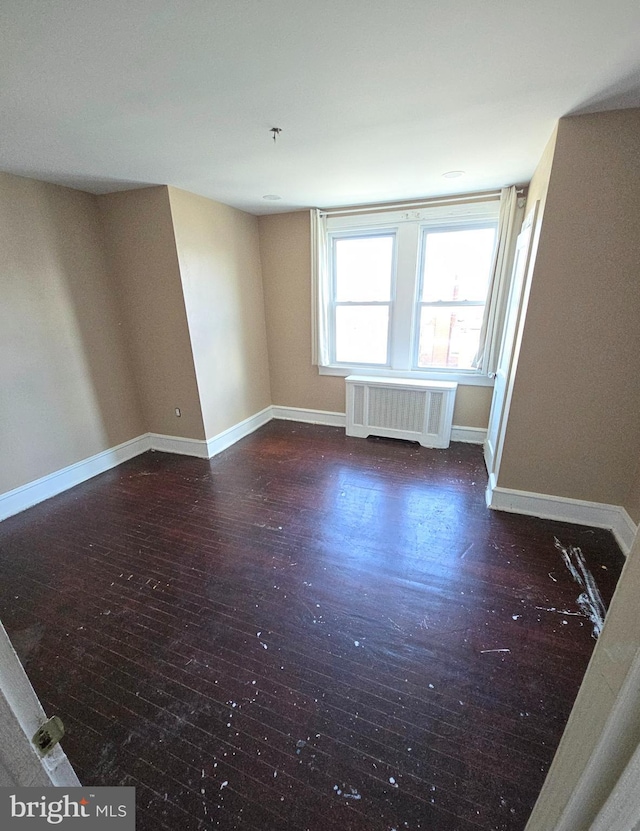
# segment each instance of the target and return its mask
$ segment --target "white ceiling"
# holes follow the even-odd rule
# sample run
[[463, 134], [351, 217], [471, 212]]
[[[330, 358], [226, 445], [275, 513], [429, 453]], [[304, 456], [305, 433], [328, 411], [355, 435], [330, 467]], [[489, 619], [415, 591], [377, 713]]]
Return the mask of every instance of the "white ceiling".
[[[381, 201], [481, 190], [528, 181], [558, 118], [568, 113], [640, 105], [640, 2], [633, 0], [367, 0], [2, 0], [0, 7], [0, 169], [100, 193], [151, 184], [168, 183], [254, 213]], [[446, 180], [442, 173], [464, 169], [464, 177]], [[274, 126], [283, 130], [275, 145], [268, 130]], [[281, 195], [281, 202], [264, 201], [265, 194]]]

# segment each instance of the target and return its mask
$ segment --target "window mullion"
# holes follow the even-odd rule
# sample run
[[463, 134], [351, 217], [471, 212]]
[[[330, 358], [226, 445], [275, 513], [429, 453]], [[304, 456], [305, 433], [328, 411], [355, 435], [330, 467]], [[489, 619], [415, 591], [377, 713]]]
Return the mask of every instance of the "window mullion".
[[405, 223], [398, 227], [397, 240], [395, 286], [395, 295], [392, 311], [390, 354], [392, 369], [407, 370], [411, 368], [411, 356], [414, 321], [414, 307], [416, 296], [415, 284], [417, 272], [418, 242], [419, 227], [417, 223]]

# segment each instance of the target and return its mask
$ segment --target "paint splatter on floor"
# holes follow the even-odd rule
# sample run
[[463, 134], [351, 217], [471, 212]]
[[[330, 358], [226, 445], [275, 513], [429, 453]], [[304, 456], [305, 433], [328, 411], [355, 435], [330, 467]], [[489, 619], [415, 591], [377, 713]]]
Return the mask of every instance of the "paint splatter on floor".
[[561, 553], [562, 558], [573, 579], [584, 590], [577, 598], [578, 606], [591, 621], [593, 625], [593, 636], [596, 640], [602, 632], [606, 611], [600, 591], [592, 574], [587, 566], [581, 549], [575, 546], [565, 546], [555, 537], [555, 546]]

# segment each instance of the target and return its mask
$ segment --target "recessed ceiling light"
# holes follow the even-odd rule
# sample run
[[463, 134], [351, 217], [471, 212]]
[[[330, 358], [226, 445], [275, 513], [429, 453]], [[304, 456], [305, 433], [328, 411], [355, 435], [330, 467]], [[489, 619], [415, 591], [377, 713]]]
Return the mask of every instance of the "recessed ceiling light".
[[264, 201], [265, 200], [272, 201], [277, 201], [282, 199], [279, 195], [272, 194], [268, 194], [263, 196]]
[[458, 178], [464, 175], [465, 172], [461, 170], [451, 170], [453, 171], [449, 171], [442, 174], [444, 178], [448, 178], [452, 179], [454, 178]]

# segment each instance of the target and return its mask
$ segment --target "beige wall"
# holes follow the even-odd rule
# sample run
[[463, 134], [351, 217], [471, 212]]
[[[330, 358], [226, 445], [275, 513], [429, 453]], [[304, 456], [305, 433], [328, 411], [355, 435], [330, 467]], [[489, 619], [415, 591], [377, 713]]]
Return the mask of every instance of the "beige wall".
[[527, 203], [525, 209], [525, 218], [529, 213], [535, 203], [539, 201], [538, 220], [542, 218], [544, 212], [554, 156], [558, 129], [556, 126], [537, 166], [527, 190]]
[[210, 438], [271, 404], [257, 218], [178, 190], [158, 187], [97, 196], [17, 177], [0, 175], [0, 208], [3, 260], [1, 273], [2, 299], [0, 306], [0, 423], [3, 448], [0, 493], [24, 484], [147, 432], [197, 439]]
[[[121, 306], [144, 414], [147, 430], [159, 434], [197, 439], [203, 439], [205, 435], [174, 236], [168, 189], [162, 186], [100, 196], [98, 200], [103, 217], [115, 292]], [[175, 407], [181, 408], [181, 418], [175, 416]]]
[[[515, 390], [499, 484], [509, 487], [624, 505], [636, 522], [640, 517], [640, 432], [637, 427], [638, 392], [634, 387], [640, 330], [640, 293], [637, 289], [640, 236], [636, 219], [640, 201], [640, 111], [634, 110], [563, 119], [559, 125], [554, 154], [546, 152], [531, 183], [530, 199], [547, 197]], [[528, 824], [527, 831], [547, 831], [557, 823], [594, 750], [640, 642], [637, 599], [640, 588], [640, 545], [637, 537], [624, 570], [556, 756]], [[596, 775], [595, 784], [565, 827], [588, 828], [640, 739], [638, 730], [630, 731]]]
[[636, 469], [636, 473], [631, 483], [631, 486], [623, 503], [623, 507], [627, 510], [631, 518], [636, 524], [640, 523], [640, 463]]
[[640, 292], [637, 287], [640, 261], [640, 109], [566, 118], [560, 121], [522, 343], [498, 486], [619, 505], [624, 504], [640, 457], [640, 432], [636, 423], [640, 402], [640, 388], [633, 383], [640, 346]]
[[257, 219], [249, 214], [175, 188], [169, 188], [169, 195], [178, 257], [206, 436], [210, 438], [270, 405], [271, 398]]
[[466, 427], [487, 428], [493, 393], [493, 387], [487, 387], [464, 385], [459, 385], [457, 391], [453, 419], [454, 426]]
[[0, 173], [0, 389], [0, 458], [0, 493], [15, 488], [144, 433], [144, 424], [117, 311], [111, 291], [102, 243], [101, 222], [95, 197], [81, 192]]
[[[316, 367], [311, 365], [311, 287], [310, 264], [310, 223], [308, 211], [265, 216], [259, 218], [260, 244], [264, 285], [266, 318], [269, 349], [272, 399], [275, 405], [341, 412], [345, 411], [345, 378], [319, 375]], [[459, 386], [453, 420], [455, 425], [486, 428], [491, 404], [492, 387]]]
[[266, 323], [269, 348], [272, 399], [275, 405], [341, 412], [345, 411], [344, 378], [321, 376], [311, 362], [311, 286], [310, 263], [310, 221], [308, 211], [259, 217], [260, 247], [264, 286]]

